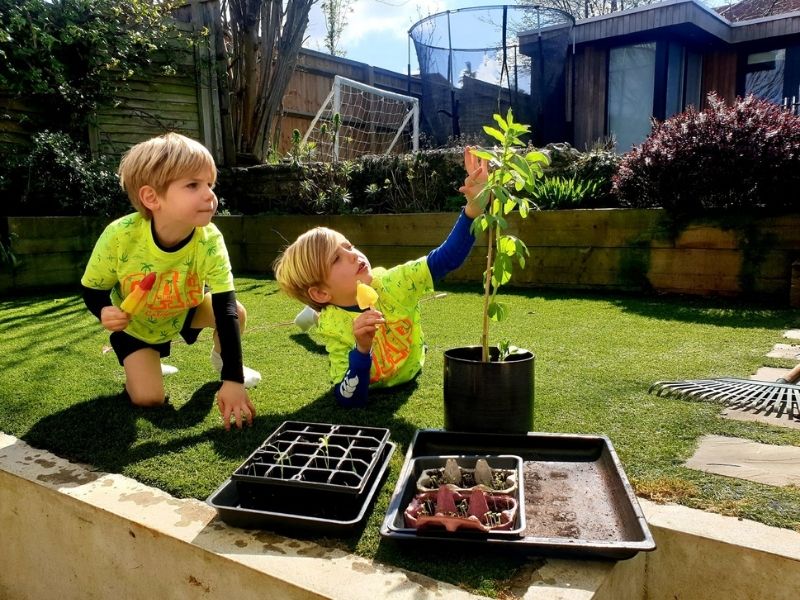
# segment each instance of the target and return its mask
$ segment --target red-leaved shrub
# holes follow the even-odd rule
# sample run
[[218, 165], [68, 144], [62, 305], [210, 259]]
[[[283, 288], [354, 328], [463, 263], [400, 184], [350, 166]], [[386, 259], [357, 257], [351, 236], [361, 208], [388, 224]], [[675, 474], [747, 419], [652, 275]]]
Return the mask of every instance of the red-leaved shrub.
[[737, 100], [731, 107], [712, 93], [708, 98], [709, 107], [701, 111], [691, 108], [661, 123], [655, 122], [650, 137], [623, 157], [614, 180], [614, 190], [624, 207], [662, 207], [675, 216], [689, 216], [717, 209], [755, 208], [782, 211], [800, 208], [800, 118], [777, 105], [751, 96]]

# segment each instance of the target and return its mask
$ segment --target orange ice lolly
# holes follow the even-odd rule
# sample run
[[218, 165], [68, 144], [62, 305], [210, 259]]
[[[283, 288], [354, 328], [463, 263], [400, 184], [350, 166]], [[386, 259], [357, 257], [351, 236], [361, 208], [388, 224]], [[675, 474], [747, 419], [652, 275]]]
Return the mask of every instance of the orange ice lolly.
[[129, 295], [124, 300], [120, 306], [121, 310], [131, 315], [135, 314], [143, 308], [146, 299], [155, 282], [156, 277], [155, 273], [149, 273]]
[[372, 307], [378, 299], [378, 293], [371, 287], [358, 280], [356, 298], [359, 309], [363, 310]]

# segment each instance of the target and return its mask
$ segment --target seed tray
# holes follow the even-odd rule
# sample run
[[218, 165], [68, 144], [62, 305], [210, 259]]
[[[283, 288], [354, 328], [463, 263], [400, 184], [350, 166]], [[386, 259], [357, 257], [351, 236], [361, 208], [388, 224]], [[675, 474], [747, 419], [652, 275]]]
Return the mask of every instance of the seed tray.
[[395, 450], [395, 444], [387, 441], [381, 449], [376, 468], [369, 475], [365, 492], [357, 496], [339, 494], [332, 502], [329, 495], [311, 489], [301, 495], [286, 495], [287, 487], [277, 484], [264, 484], [265, 493], [260, 496], [259, 505], [243, 504], [236, 481], [228, 479], [207, 498], [206, 502], [216, 510], [220, 519], [229, 525], [247, 529], [267, 529], [286, 532], [292, 535], [344, 535], [349, 533], [361, 523], [386, 477], [391, 457]]
[[[487, 545], [498, 550], [514, 550], [528, 555], [591, 558], [628, 559], [641, 551], [654, 551], [655, 544], [640, 507], [609, 439], [605, 436], [540, 433], [516, 434], [468, 433], [436, 430], [418, 430], [410, 445], [380, 532], [383, 537], [405, 545], [428, 543], [447, 545]], [[519, 538], [502, 538], [493, 536], [457, 538], [442, 534], [419, 535], [405, 531], [403, 514], [411, 495], [408, 488], [417, 484], [412, 461], [419, 456], [444, 456], [453, 454], [519, 455], [522, 460], [521, 494], [525, 508], [526, 525]]]
[[232, 475], [242, 494], [256, 497], [265, 492], [260, 489], [264, 484], [285, 486], [300, 491], [312, 489], [337, 494], [361, 495], [389, 437], [389, 429], [381, 428], [286, 421], [262, 443]]
[[[460, 489], [469, 489], [475, 486], [475, 469], [479, 460], [485, 460], [490, 469], [493, 481], [485, 490], [495, 493], [514, 493], [517, 488], [518, 482], [522, 480], [522, 461], [520, 457], [507, 455], [497, 456], [457, 456], [418, 457], [413, 460], [413, 473], [417, 476], [416, 489], [418, 493], [436, 490], [441, 482], [446, 483], [452, 483]], [[449, 460], [453, 460], [460, 470], [460, 478], [458, 482], [446, 481], [444, 471]]]

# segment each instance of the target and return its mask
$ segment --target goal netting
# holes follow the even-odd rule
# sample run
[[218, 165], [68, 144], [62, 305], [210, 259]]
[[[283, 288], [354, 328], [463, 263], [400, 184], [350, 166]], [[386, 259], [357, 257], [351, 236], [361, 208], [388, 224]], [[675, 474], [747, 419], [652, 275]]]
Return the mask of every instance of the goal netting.
[[306, 156], [311, 160], [326, 161], [350, 159], [369, 154], [398, 154], [418, 150], [419, 140], [419, 102], [417, 98], [384, 90], [336, 75], [334, 79], [332, 89], [313, 120], [302, 141]]

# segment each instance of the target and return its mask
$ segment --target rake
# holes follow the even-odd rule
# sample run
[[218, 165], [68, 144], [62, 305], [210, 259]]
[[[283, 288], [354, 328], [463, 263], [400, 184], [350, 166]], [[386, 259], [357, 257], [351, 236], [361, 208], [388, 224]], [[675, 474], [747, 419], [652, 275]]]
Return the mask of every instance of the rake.
[[731, 378], [722, 378], [699, 380], [673, 381], [659, 381], [654, 383], [647, 392], [660, 396], [680, 398], [690, 400], [719, 402], [736, 409], [753, 411], [775, 416], [779, 418], [785, 415], [789, 419], [800, 420], [800, 386], [794, 384], [800, 377], [800, 364], [798, 364], [784, 377], [778, 379], [774, 382]]

